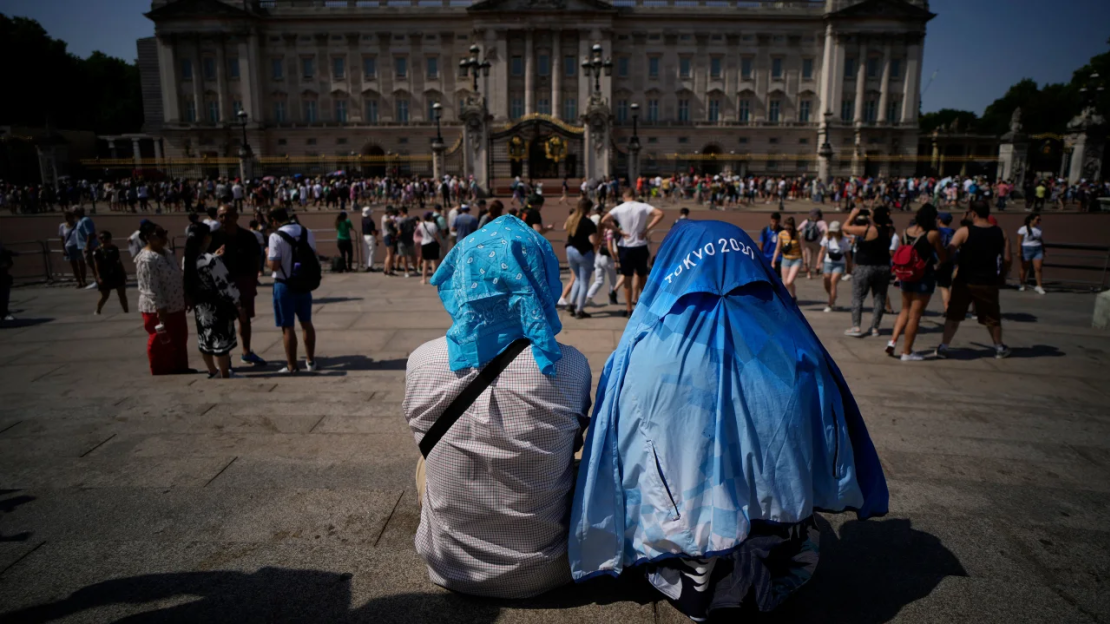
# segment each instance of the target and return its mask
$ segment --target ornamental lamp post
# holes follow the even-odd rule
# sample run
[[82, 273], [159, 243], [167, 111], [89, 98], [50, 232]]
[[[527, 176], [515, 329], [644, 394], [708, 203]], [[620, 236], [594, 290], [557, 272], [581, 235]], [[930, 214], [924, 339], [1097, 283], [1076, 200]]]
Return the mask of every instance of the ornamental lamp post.
[[591, 76], [594, 80], [594, 88], [595, 92], [600, 93], [600, 78], [603, 71], [606, 76], [611, 76], [613, 64], [610, 58], [602, 59], [602, 46], [599, 44], [595, 44], [592, 48], [592, 58], [587, 58], [582, 61], [583, 72], [588, 81]]
[[436, 142], [442, 143], [443, 141], [441, 130], [442, 106], [440, 102], [433, 103], [433, 110], [437, 129]]
[[443, 162], [443, 158], [445, 147], [441, 131], [442, 105], [438, 101], [432, 106], [436, 124], [437, 134], [435, 138], [432, 142], [433, 160], [433, 178], [438, 182], [442, 178]]
[[472, 77], [473, 92], [478, 93], [478, 80], [479, 74], [485, 77], [489, 76], [491, 64], [488, 60], [482, 61], [479, 59], [480, 47], [475, 44], [470, 46], [469, 51], [471, 56], [467, 59], [460, 60], [459, 66], [468, 75]]
[[820, 132], [822, 141], [818, 151], [818, 155], [820, 159], [819, 166], [819, 178], [823, 181], [828, 181], [830, 164], [833, 153], [833, 149], [831, 144], [828, 139], [829, 124], [833, 114], [832, 112], [827, 110], [823, 116], [823, 121]]
[[639, 146], [638, 130], [639, 103], [633, 103], [630, 105], [633, 124], [633, 132], [630, 143]]
[[240, 178], [245, 185], [250, 173], [248, 170], [248, 163], [252, 157], [252, 151], [248, 142], [246, 129], [248, 121], [248, 115], [245, 110], [239, 110], [236, 115], [242, 134], [241, 145], [238, 153], [240, 161]]

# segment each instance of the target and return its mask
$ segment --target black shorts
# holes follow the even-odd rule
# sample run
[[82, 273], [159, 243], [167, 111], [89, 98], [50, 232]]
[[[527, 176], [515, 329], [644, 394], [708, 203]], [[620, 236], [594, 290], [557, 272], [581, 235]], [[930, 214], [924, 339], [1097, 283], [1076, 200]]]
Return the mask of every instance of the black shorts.
[[639, 247], [618, 247], [618, 251], [620, 264], [620, 273], [628, 278], [634, 274], [641, 276], [646, 276], [648, 272], [649, 251], [647, 246], [641, 246]]
[[423, 260], [436, 261], [440, 260], [440, 246], [438, 242], [431, 242], [433, 243], [423, 244], [421, 248], [421, 256]]

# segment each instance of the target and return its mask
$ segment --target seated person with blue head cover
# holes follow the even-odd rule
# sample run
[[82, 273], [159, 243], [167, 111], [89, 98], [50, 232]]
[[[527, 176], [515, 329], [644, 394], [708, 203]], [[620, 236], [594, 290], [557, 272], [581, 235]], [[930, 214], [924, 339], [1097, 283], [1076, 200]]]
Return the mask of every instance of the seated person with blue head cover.
[[814, 512], [855, 510], [861, 518], [887, 513], [888, 493], [882, 470], [860, 413], [841, 374], [756, 245], [740, 228], [719, 222], [689, 221], [676, 224], [661, 246], [648, 284], [617, 348], [603, 370], [572, 507], [569, 550], [572, 573], [579, 581], [601, 574], [616, 575], [635, 566], [683, 612], [698, 621], [715, 609], [737, 607], [748, 601], [767, 612], [809, 579], [818, 561], [818, 532], [814, 523]]
[[454, 322], [445, 336], [420, 346], [408, 359], [403, 411], [425, 458], [417, 467], [417, 488], [422, 500], [421, 519], [416, 538], [416, 551], [425, 559], [432, 582], [468, 594], [505, 598], [530, 597], [571, 581], [567, 552], [567, 521], [573, 488], [573, 462], [590, 407], [591, 372], [586, 358], [574, 348], [559, 344], [554, 337], [562, 330], [556, 306], [562, 288], [557, 259], [549, 242], [517, 217], [503, 215], [458, 242], [431, 279]]

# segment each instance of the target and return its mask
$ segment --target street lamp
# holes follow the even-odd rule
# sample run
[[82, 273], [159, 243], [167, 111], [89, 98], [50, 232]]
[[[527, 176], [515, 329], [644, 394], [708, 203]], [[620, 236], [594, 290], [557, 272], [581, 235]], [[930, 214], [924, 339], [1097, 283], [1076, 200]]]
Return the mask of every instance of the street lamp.
[[630, 105], [633, 124], [633, 132], [630, 143], [639, 147], [638, 128], [639, 103], [633, 103]]
[[248, 115], [244, 110], [240, 110], [237, 114], [238, 121], [241, 127], [242, 133], [242, 139], [239, 154], [240, 158], [249, 158], [251, 155], [251, 149], [247, 141], [246, 129], [248, 121]]
[[483, 77], [488, 77], [490, 72], [491, 64], [488, 60], [484, 61], [479, 60], [480, 47], [475, 44], [469, 47], [470, 58], [460, 60], [459, 66], [464, 72], [472, 77], [473, 81], [473, 92], [478, 93], [478, 82], [479, 72]]
[[582, 61], [583, 72], [587, 79], [593, 76], [595, 91], [600, 93], [600, 79], [603, 70], [606, 76], [611, 76], [613, 64], [610, 58], [602, 59], [602, 46], [599, 44], [595, 44], [592, 48], [592, 58], [587, 58]]
[[433, 104], [433, 110], [437, 129], [436, 142], [442, 144], [443, 140], [441, 133], [441, 127], [442, 107], [441, 103], [437, 102]]

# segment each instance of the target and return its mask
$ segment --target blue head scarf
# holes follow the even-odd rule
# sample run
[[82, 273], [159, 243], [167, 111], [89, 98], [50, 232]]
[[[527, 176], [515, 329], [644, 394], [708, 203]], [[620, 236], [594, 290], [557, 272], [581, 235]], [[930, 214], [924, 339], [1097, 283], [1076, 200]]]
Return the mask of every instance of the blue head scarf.
[[506, 215], [498, 218], [464, 239], [445, 258], [432, 280], [453, 323], [446, 335], [451, 369], [455, 371], [483, 366], [513, 342], [521, 338], [529, 339], [538, 368], [546, 375], [554, 375], [561, 351], [554, 337], [563, 329], [555, 306], [562, 289], [558, 261], [549, 241], [515, 216]]
[[572, 508], [569, 553], [572, 572], [578, 581], [602, 573], [617, 575], [626, 567], [674, 556], [708, 557], [726, 553], [745, 542], [753, 522], [797, 523], [819, 511], [857, 510], [860, 518], [887, 512], [888, 494], [882, 470], [858, 409], [841, 374], [753, 241], [740, 228], [720, 222], [686, 221], [675, 225], [663, 243], [639, 304], [600, 379], [594, 413], [585, 446]]

